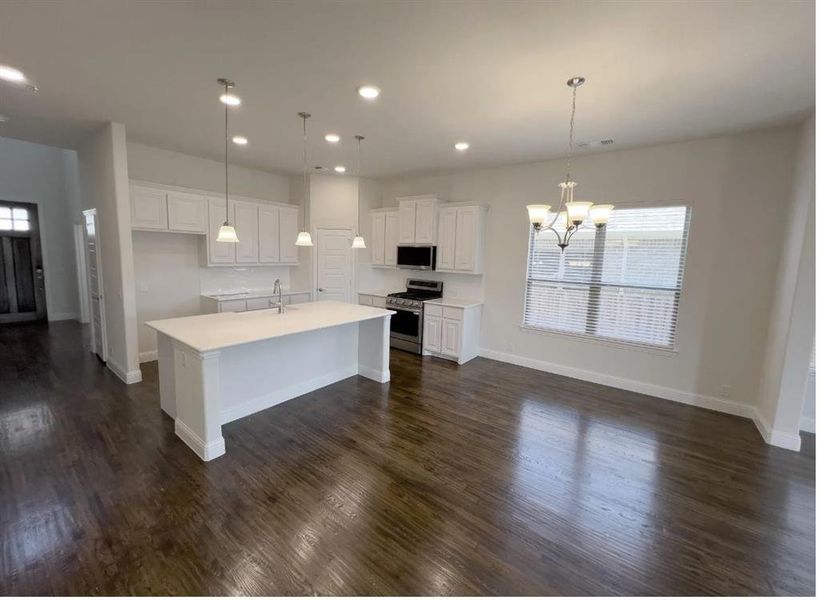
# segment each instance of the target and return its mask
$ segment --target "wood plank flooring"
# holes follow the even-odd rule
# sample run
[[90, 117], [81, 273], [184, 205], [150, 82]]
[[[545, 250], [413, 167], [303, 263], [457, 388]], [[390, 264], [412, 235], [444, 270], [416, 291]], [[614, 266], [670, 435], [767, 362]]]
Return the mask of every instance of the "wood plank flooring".
[[802, 454], [768, 447], [748, 420], [482, 359], [462, 365], [393, 352], [389, 386], [355, 377], [223, 427], [228, 455], [204, 464], [173, 434], [173, 422], [159, 410], [156, 363], [143, 364], [144, 383], [126, 387], [82, 347], [85, 337], [77, 323], [10, 325], [0, 331], [0, 594], [223, 594], [564, 595], [815, 594], [815, 437], [806, 435]]

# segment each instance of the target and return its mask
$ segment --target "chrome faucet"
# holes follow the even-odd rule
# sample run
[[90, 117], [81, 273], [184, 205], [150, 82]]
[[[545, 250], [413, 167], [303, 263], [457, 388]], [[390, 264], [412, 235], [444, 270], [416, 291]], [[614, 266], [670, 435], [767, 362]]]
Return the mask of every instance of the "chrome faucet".
[[282, 314], [284, 311], [284, 307], [282, 293], [282, 289], [281, 284], [279, 279], [277, 278], [274, 283], [274, 287], [273, 291], [274, 295], [278, 295], [278, 303], [273, 306], [278, 308], [278, 314]]

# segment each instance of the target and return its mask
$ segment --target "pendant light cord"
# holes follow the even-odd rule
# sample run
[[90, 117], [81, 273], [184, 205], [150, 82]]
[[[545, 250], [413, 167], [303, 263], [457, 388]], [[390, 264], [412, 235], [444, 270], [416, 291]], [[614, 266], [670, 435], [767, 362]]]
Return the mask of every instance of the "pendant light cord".
[[569, 132], [567, 163], [566, 183], [569, 183], [571, 177], [570, 173], [572, 160], [574, 152], [574, 128], [576, 108], [576, 103], [577, 85], [572, 85], [572, 102], [570, 123]]
[[[225, 224], [229, 223], [228, 215], [229, 217], [228, 198], [229, 190], [228, 175], [229, 177], [228, 168], [228, 104], [225, 102], [225, 137], [224, 141], [225, 155], [225, 186], [226, 208], [226, 215]], [[229, 88], [227, 82], [225, 85], [225, 94], [227, 97]]]
[[303, 122], [303, 220], [303, 227], [304, 231], [307, 231], [307, 203], [308, 199], [307, 190], [307, 140], [306, 123], [308, 116], [305, 112], [299, 114], [301, 115]]

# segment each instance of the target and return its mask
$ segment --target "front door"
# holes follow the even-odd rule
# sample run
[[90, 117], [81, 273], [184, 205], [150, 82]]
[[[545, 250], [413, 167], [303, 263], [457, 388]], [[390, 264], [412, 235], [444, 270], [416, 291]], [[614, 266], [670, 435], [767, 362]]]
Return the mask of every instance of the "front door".
[[85, 230], [86, 267], [91, 310], [91, 318], [93, 351], [102, 361], [106, 361], [106, 345], [105, 312], [103, 301], [103, 291], [101, 261], [99, 246], [99, 238], [96, 220], [96, 209], [84, 211]]
[[348, 229], [319, 228], [317, 236], [318, 245], [317, 252], [317, 300], [334, 300], [344, 302], [352, 302], [353, 269], [352, 258], [352, 231]]
[[36, 204], [16, 203], [0, 201], [0, 324], [5, 323], [46, 319], [45, 283]]

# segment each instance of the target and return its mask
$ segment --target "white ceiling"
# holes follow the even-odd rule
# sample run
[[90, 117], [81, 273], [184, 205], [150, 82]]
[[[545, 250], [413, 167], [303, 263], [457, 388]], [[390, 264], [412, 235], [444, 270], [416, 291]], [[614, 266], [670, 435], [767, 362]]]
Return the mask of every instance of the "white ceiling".
[[[130, 140], [215, 159], [222, 158], [222, 110], [216, 78], [233, 78], [244, 104], [232, 113], [232, 132], [246, 134], [251, 144], [241, 149], [232, 145], [233, 162], [267, 170], [297, 172], [301, 164], [301, 127], [297, 111], [311, 111], [311, 164], [355, 166], [354, 133], [364, 134], [364, 174], [374, 176], [530, 161], [559, 156], [565, 151], [570, 94], [565, 82], [571, 75], [586, 75], [588, 83], [579, 90], [577, 136], [579, 140], [615, 139], [618, 148], [691, 138], [797, 121], [814, 107], [814, 2], [757, 1], [685, 2], [388, 1], [374, 0], [278, 2], [254, 1], [143, 2], [108, 0], [37, 2], [6, 0], [0, 4], [0, 62], [21, 68], [41, 89], [37, 95], [0, 83], [0, 111], [13, 118], [0, 126], [0, 135], [71, 147], [97, 123], [111, 119], [125, 124]], [[373, 104], [360, 100], [354, 89], [363, 82], [378, 84], [384, 92]], [[344, 142], [333, 148], [320, 139], [329, 130], [341, 134]], [[473, 145], [466, 154], [453, 151], [453, 142], [464, 139]]]

